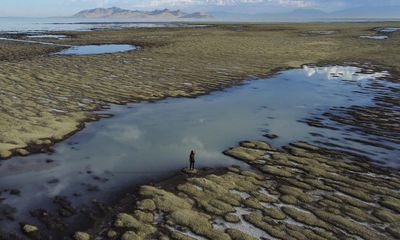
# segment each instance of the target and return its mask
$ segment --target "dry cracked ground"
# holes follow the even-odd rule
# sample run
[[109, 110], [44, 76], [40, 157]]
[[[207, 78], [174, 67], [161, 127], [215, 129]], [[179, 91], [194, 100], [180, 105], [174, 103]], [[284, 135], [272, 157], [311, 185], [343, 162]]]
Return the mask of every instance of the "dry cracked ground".
[[[125, 208], [118, 208], [109, 221], [105, 221], [94, 229], [75, 233], [74, 240], [100, 239], [117, 239], [126, 240], [149, 239], [174, 239], [179, 240], [202, 239], [224, 240], [271, 239], [315, 240], [322, 239], [363, 239], [368, 240], [400, 238], [400, 176], [398, 172], [372, 166], [363, 157], [342, 152], [317, 147], [304, 142], [293, 143], [281, 149], [277, 149], [265, 142], [255, 141], [244, 141], [239, 146], [227, 150], [225, 154], [245, 162], [252, 166], [251, 170], [242, 170], [237, 167], [231, 167], [221, 174], [210, 174], [203, 177], [188, 177], [186, 181], [171, 189], [158, 186], [140, 186], [138, 199], [125, 203]], [[31, 233], [32, 239], [42, 239], [38, 230]]]
[[[93, 111], [111, 103], [117, 104], [145, 100], [152, 100], [172, 96], [194, 96], [235, 84], [245, 79], [273, 73], [278, 69], [299, 67], [306, 63], [341, 63], [348, 61], [365, 63], [369, 62], [390, 68], [392, 73], [398, 73], [400, 69], [400, 32], [393, 33], [384, 41], [360, 39], [360, 35], [376, 35], [375, 28], [385, 26], [398, 26], [398, 23], [381, 23], [280, 24], [217, 24], [202, 28], [162, 28], [109, 30], [86, 32], [57, 32], [71, 37], [63, 40], [41, 40], [74, 45], [112, 43], [134, 44], [142, 46], [142, 50], [123, 53], [77, 56], [61, 56], [52, 54], [63, 47], [4, 41], [0, 41], [0, 158], [7, 158], [16, 155], [26, 155], [33, 152], [46, 151], [54, 142], [59, 141], [83, 127], [83, 122], [98, 119]], [[5, 37], [25, 38], [24, 34]], [[320, 34], [321, 31], [334, 31], [333, 34]]]

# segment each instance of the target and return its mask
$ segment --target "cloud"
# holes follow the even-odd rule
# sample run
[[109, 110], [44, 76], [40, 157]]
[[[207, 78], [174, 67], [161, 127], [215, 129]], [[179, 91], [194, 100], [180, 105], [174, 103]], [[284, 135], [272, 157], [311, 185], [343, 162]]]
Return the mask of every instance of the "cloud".
[[374, 6], [390, 6], [399, 5], [399, 0], [382, 0], [378, 1], [374, 0], [68, 0], [65, 2], [73, 6], [75, 10], [98, 7], [110, 7], [115, 6], [128, 9], [151, 10], [164, 8], [179, 9], [186, 11], [222, 11], [234, 13], [265, 13], [288, 12], [291, 10], [301, 8], [318, 9], [329, 12], [351, 8]]
[[103, 7], [107, 6], [114, 1], [108, 0], [68, 0], [73, 4], [90, 4], [97, 7]]
[[274, 3], [281, 6], [290, 7], [295, 7], [302, 8], [309, 7], [313, 7], [318, 5], [317, 2], [313, 1], [305, 0], [270, 0], [266, 2], [268, 2], [273, 4]]
[[148, 1], [142, 1], [142, 6], [146, 5], [150, 7], [169, 6], [184, 6], [184, 5], [188, 6], [203, 5], [226, 6], [248, 5], [253, 4], [277, 5], [279, 6], [302, 7], [308, 7], [313, 6], [317, 3], [312, 0], [152, 0]]
[[123, 126], [119, 126], [115, 125], [117, 126], [111, 126], [106, 130], [108, 131], [103, 131], [99, 134], [101, 134], [110, 138], [117, 142], [121, 143], [122, 144], [130, 144], [140, 139], [142, 135], [142, 131], [138, 128], [135, 126], [128, 126], [130, 127]]

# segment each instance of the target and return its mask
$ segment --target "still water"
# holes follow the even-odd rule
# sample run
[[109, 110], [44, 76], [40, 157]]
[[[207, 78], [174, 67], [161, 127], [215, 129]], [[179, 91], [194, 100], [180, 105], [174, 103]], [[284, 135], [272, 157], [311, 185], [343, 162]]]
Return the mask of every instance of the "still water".
[[[44, 18], [35, 18], [29, 17], [25, 18], [21, 17], [0, 17], [0, 33], [22, 33], [29, 33], [53, 31], [83, 31], [108, 29], [138, 28], [161, 27], [180, 27], [193, 26], [186, 24], [180, 24], [171, 22], [171, 19], [145, 19], [145, 23], [143, 19], [125, 18], [127, 19], [116, 18], [118, 19], [110, 18]], [[184, 21], [190, 22], [192, 20], [188, 19]], [[192, 25], [196, 27], [201, 25]]]
[[101, 45], [87, 45], [73, 46], [69, 48], [56, 53], [54, 54], [59, 55], [81, 55], [100, 54], [113, 53], [120, 52], [124, 52], [133, 50], [138, 49], [137, 47], [132, 45], [126, 44], [103, 44]]
[[364, 35], [359, 37], [365, 39], [378, 40], [383, 40], [388, 39], [388, 36], [382, 35]]
[[[311, 116], [319, 116], [334, 106], [369, 105], [373, 104], [372, 99], [377, 93], [370, 85], [377, 82], [396, 88], [400, 86], [378, 79], [387, 76], [387, 72], [371, 73], [360, 73], [360, 68], [339, 66], [323, 67], [306, 66], [301, 69], [283, 71], [267, 79], [249, 81], [241, 85], [196, 98], [171, 98], [153, 103], [146, 102], [121, 106], [112, 105], [105, 113], [112, 113], [114, 117], [86, 124], [86, 128], [68, 139], [56, 145], [54, 154], [38, 154], [26, 157], [17, 157], [0, 163], [0, 189], [21, 189], [21, 196], [2, 195], [5, 199], [0, 205], [15, 207], [18, 221], [36, 222], [26, 213], [33, 208], [52, 206], [52, 198], [58, 195], [67, 196], [75, 206], [88, 203], [94, 198], [105, 202], [116, 192], [130, 185], [147, 182], [160, 176], [175, 172], [188, 164], [187, 156], [192, 148], [198, 151], [198, 166], [203, 167], [229, 166], [240, 162], [224, 156], [221, 152], [243, 140], [254, 139], [267, 140], [262, 134], [269, 133], [277, 134], [279, 138], [269, 141], [275, 145], [281, 146], [296, 140], [315, 141], [320, 140], [333, 142], [339, 145], [361, 150], [393, 166], [400, 166], [394, 159], [400, 155], [398, 146], [379, 138], [375, 140], [393, 147], [398, 150], [388, 150], [344, 140], [350, 136], [359, 140], [369, 137], [341, 129], [335, 130], [315, 128], [298, 121]], [[17, 222], [1, 221], [0, 226], [9, 229], [18, 228]], [[311, 132], [320, 134], [320, 137], [310, 135]], [[74, 197], [74, 193], [81, 193], [80, 197]]]
[[400, 31], [400, 27], [381, 27], [383, 28], [378, 28], [377, 31], [383, 33], [391, 33], [395, 32]]

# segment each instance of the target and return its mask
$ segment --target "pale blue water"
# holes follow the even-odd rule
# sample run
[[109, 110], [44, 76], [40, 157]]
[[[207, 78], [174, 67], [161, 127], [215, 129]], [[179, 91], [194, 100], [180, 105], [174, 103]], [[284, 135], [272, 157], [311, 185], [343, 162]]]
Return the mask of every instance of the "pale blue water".
[[[188, 164], [188, 157], [190, 149], [196, 149], [198, 154], [198, 166], [203, 167], [227, 166], [242, 163], [223, 155], [222, 151], [237, 144], [240, 140], [258, 139], [268, 141], [277, 146], [281, 146], [297, 140], [314, 141], [322, 141], [356, 149], [355, 152], [364, 152], [373, 158], [385, 161], [388, 165], [398, 167], [399, 146], [380, 137], [375, 137], [375, 141], [395, 148], [397, 150], [388, 150], [354, 142], [344, 139], [348, 137], [372, 141], [368, 136], [348, 131], [346, 128], [338, 126], [339, 130], [315, 128], [298, 121], [313, 116], [319, 116], [332, 107], [358, 105], [363, 106], [373, 104], [372, 99], [380, 90], [370, 89], [370, 85], [376, 82], [399, 89], [400, 85], [376, 79], [376, 77], [384, 77], [387, 73], [358, 74], [359, 69], [354, 67], [335, 67], [322, 68], [310, 67], [285, 71], [266, 79], [250, 81], [241, 86], [237, 86], [196, 98], [171, 98], [153, 103], [141, 103], [122, 106], [113, 105], [105, 112], [114, 114], [114, 117], [86, 124], [86, 128], [68, 139], [56, 145], [54, 154], [38, 154], [26, 157], [17, 157], [0, 163], [0, 189], [13, 188], [23, 191], [20, 197], [5, 195], [7, 199], [2, 203], [17, 207], [17, 221], [28, 220], [35, 223], [27, 214], [30, 209], [40, 207], [49, 207], [54, 196], [61, 195], [68, 196], [75, 206], [89, 203], [92, 199], [107, 200], [116, 192], [130, 185], [142, 183], [166, 174], [173, 173]], [[18, 223], [2, 221], [0, 227], [18, 230]], [[278, 134], [279, 138], [272, 140], [262, 137], [267, 132]], [[96, 185], [101, 189], [97, 192], [87, 192], [88, 185]], [[94, 175], [109, 180], [104, 182], [95, 179]], [[311, 136], [311, 132], [321, 134], [326, 137]], [[83, 193], [81, 197], [72, 197], [75, 192]], [[46, 159], [53, 159], [53, 163], [46, 163]], [[55, 178], [59, 181], [51, 183]]]
[[[29, 18], [15, 17], [0, 17], [0, 33], [5, 32], [18, 33], [22, 32], [29, 33], [53, 31], [83, 31], [105, 29], [118, 29], [134, 27], [138, 28], [159, 27], [184, 27], [190, 25], [174, 23], [171, 19], [138, 19], [130, 18], [124, 19], [116, 18], [118, 19], [110, 18], [35, 18], [27, 17]], [[188, 19], [184, 21], [190, 22], [192, 20]]]
[[[246, 22], [364, 22], [377, 21], [377, 19], [362, 19], [358, 18], [354, 19], [339, 19], [341, 18], [327, 19], [301, 18], [259, 18], [261, 19], [253, 18], [248, 19], [228, 18], [196, 19], [162, 19], [158, 18], [154, 19], [148, 18], [129, 18], [125, 19], [117, 18], [75, 18], [61, 17], [57, 18], [11, 17], [0, 17], [0, 32], [21, 33], [21, 32], [28, 33], [55, 31], [84, 31], [104, 29], [120, 29], [134, 27], [138, 28], [159, 27], [203, 27], [207, 25], [204, 25], [191, 24], [191, 22], [235, 22], [241, 21]], [[390, 32], [397, 31], [399, 27], [382, 27], [382, 32]], [[379, 19], [379, 21], [399, 21], [399, 19]]]
[[374, 40], [383, 40], [388, 39], [388, 36], [382, 35], [362, 35], [364, 36], [360, 36], [360, 38]]
[[375, 29], [379, 34], [386, 34], [384, 35], [368, 35], [360, 36], [360, 38], [374, 40], [385, 40], [389, 38], [389, 36], [388, 35], [395, 32], [400, 31], [400, 27], [383, 27]]
[[81, 55], [100, 54], [122, 52], [131, 51], [137, 49], [137, 47], [132, 45], [126, 44], [104, 44], [100, 45], [88, 45], [74, 46], [56, 53], [54, 54], [59, 55]]
[[383, 28], [378, 28], [377, 31], [383, 33], [391, 33], [395, 32], [400, 31], [400, 27], [381, 27]]

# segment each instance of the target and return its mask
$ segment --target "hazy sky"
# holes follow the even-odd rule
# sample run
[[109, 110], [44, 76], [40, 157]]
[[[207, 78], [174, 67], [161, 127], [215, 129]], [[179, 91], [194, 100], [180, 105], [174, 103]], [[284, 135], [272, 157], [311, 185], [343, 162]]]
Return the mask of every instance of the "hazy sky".
[[0, 16], [68, 16], [80, 10], [98, 7], [110, 7], [115, 6], [130, 9], [149, 9], [164, 8], [179, 9], [195, 11], [220, 11], [243, 12], [253, 13], [256, 12], [286, 12], [298, 8], [307, 8], [320, 9], [328, 12], [341, 9], [368, 6], [383, 6], [400, 5], [400, 0], [0, 0], [1, 7], [0, 10]]

